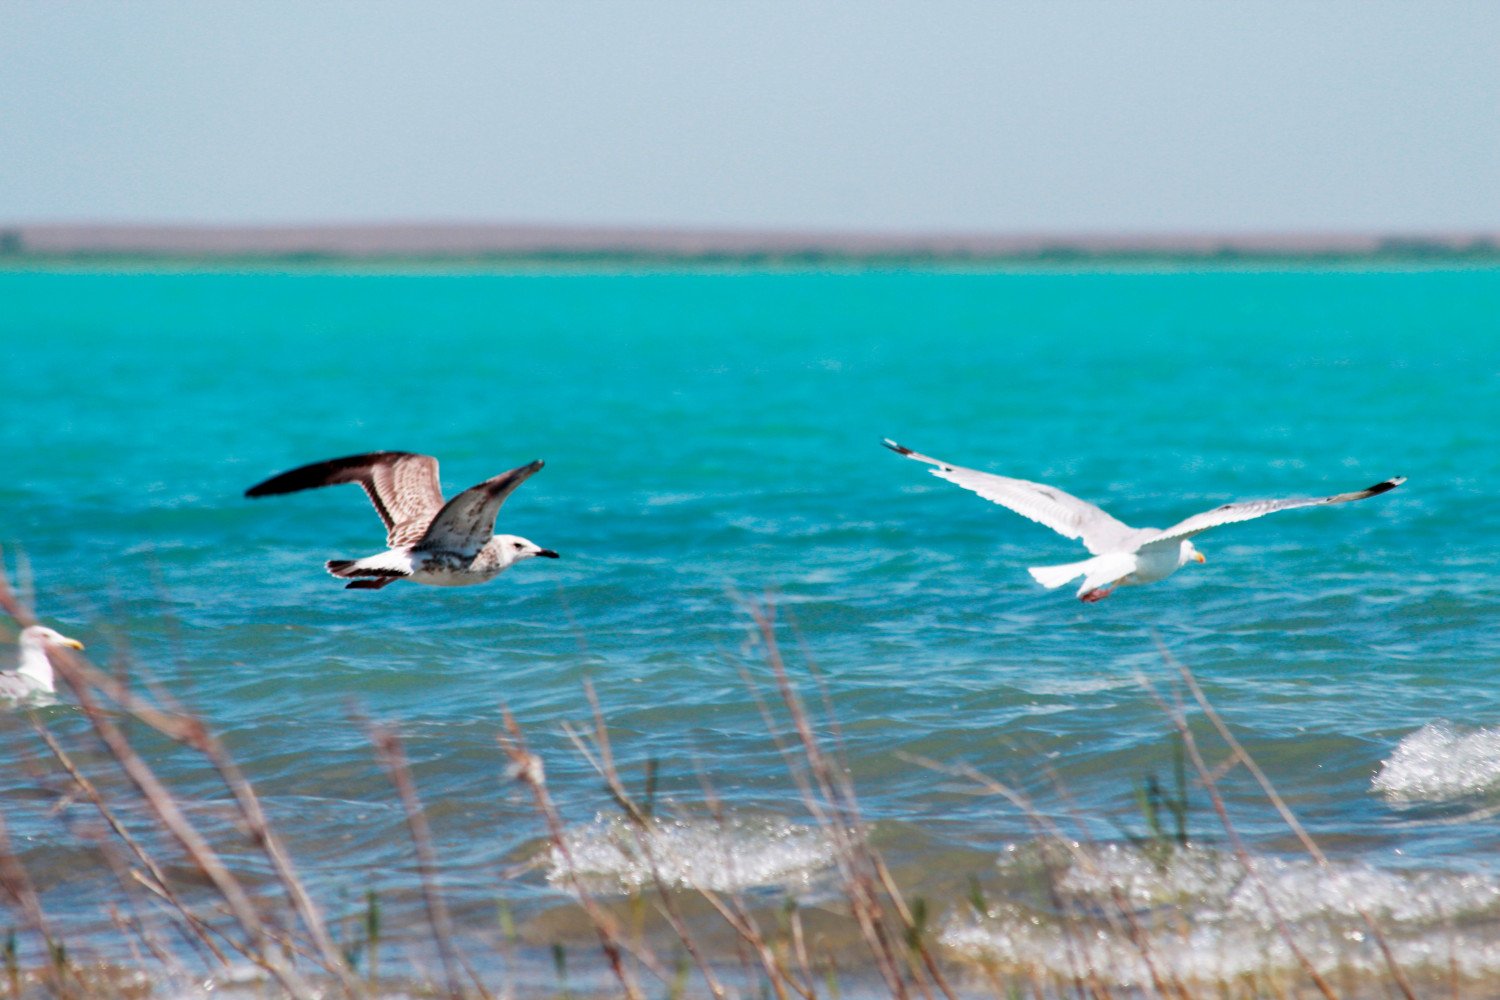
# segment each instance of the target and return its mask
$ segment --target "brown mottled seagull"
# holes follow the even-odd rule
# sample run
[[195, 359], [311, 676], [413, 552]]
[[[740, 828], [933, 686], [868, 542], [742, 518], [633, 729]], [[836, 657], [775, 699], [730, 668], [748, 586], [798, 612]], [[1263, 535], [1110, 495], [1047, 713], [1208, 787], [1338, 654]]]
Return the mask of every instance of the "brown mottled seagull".
[[84, 648], [82, 643], [45, 626], [33, 625], [21, 630], [18, 640], [20, 658], [18, 671], [0, 673], [0, 699], [19, 702], [29, 701], [50, 703], [55, 692], [54, 672], [46, 650], [48, 644], [79, 650]]
[[1281, 510], [1354, 501], [1385, 493], [1405, 482], [1405, 477], [1392, 478], [1358, 491], [1323, 497], [1259, 500], [1230, 503], [1192, 516], [1166, 529], [1132, 528], [1093, 505], [1051, 486], [960, 467], [917, 453], [886, 438], [882, 444], [901, 455], [934, 466], [931, 473], [1054, 530], [1068, 539], [1079, 539], [1094, 557], [1074, 563], [1028, 568], [1031, 575], [1046, 588], [1056, 588], [1076, 578], [1084, 578], [1077, 596], [1089, 604], [1106, 598], [1115, 587], [1151, 583], [1165, 578], [1187, 563], [1207, 561], [1189, 539], [1216, 526], [1254, 519]]
[[486, 582], [518, 561], [532, 557], [558, 558], [558, 553], [515, 535], [493, 535], [496, 517], [503, 502], [520, 484], [544, 466], [541, 460], [520, 466], [463, 491], [445, 503], [439, 481], [437, 460], [431, 456], [387, 450], [308, 464], [273, 477], [246, 490], [247, 498], [273, 495], [344, 483], [357, 483], [364, 489], [387, 529], [387, 551], [356, 560], [330, 560], [325, 564], [332, 575], [350, 580], [345, 589], [379, 589], [403, 578], [418, 583], [439, 586], [463, 586]]

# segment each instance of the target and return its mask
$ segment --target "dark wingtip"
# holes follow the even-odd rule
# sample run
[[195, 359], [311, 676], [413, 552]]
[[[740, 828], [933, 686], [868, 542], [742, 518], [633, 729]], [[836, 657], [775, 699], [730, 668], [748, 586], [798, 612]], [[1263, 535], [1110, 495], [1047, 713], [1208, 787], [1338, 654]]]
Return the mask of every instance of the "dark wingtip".
[[1372, 486], [1365, 491], [1368, 496], [1372, 496], [1387, 492], [1394, 489], [1406, 481], [1406, 477], [1402, 476], [1397, 476]]
[[889, 438], [882, 439], [882, 444], [889, 449], [904, 456], [908, 456], [913, 454], [912, 450], [903, 446]]
[[418, 453], [398, 451], [383, 451], [366, 453], [306, 464], [272, 477], [247, 489], [244, 495], [250, 497], [285, 494], [322, 486], [358, 481], [357, 476], [352, 477], [347, 473], [356, 472], [366, 466], [390, 462], [409, 457], [420, 457]]

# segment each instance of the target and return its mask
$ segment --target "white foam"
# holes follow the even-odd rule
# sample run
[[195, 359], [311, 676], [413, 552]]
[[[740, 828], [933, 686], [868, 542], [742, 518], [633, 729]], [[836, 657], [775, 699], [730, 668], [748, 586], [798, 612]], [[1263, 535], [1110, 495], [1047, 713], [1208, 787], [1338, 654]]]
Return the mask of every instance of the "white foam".
[[1326, 868], [1309, 861], [1256, 856], [1246, 868], [1230, 853], [1196, 846], [1154, 856], [1129, 845], [1054, 845], [1014, 851], [1001, 865], [1018, 875], [1045, 864], [1067, 917], [1010, 902], [979, 917], [954, 917], [941, 933], [943, 944], [973, 959], [1014, 965], [1068, 977], [1091, 971], [1121, 986], [1151, 987], [1154, 977], [1219, 984], [1240, 977], [1295, 971], [1301, 965], [1281, 928], [1282, 921], [1298, 949], [1322, 973], [1345, 970], [1381, 975], [1388, 967], [1360, 912], [1371, 916], [1402, 968], [1441, 968], [1474, 975], [1500, 973], [1500, 940], [1485, 928], [1500, 910], [1500, 882], [1486, 877], [1451, 873], [1382, 871], [1363, 864], [1332, 864]]
[[821, 830], [776, 819], [654, 819], [643, 830], [617, 816], [597, 816], [591, 824], [570, 827], [564, 834], [566, 856], [555, 844], [548, 850], [548, 880], [557, 885], [567, 885], [569, 861], [586, 888], [593, 892], [626, 891], [653, 884], [656, 879], [669, 886], [725, 892], [761, 886], [805, 887], [816, 873], [834, 864], [835, 848]]
[[1500, 729], [1488, 728], [1460, 731], [1442, 720], [1424, 726], [1402, 739], [1373, 779], [1372, 788], [1394, 802], [1445, 802], [1500, 790]]

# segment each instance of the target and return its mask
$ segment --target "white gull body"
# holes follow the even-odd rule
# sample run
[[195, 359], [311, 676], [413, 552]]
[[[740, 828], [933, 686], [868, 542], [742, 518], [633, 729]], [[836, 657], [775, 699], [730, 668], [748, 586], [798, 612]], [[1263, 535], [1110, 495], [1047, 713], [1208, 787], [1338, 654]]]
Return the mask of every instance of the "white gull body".
[[1395, 477], [1359, 491], [1315, 498], [1291, 498], [1230, 503], [1192, 516], [1167, 529], [1131, 528], [1096, 506], [1051, 486], [964, 468], [918, 453], [886, 438], [884, 445], [901, 455], [933, 466], [931, 473], [1072, 539], [1080, 540], [1093, 557], [1073, 563], [1028, 568], [1030, 575], [1049, 590], [1083, 577], [1077, 596], [1089, 604], [1106, 598], [1116, 587], [1150, 583], [1166, 578], [1188, 563], [1207, 561], [1189, 539], [1213, 527], [1253, 519], [1281, 510], [1362, 500], [1388, 491], [1405, 482], [1405, 477]]
[[434, 586], [463, 586], [486, 582], [517, 562], [532, 557], [558, 558], [558, 554], [517, 535], [493, 535], [497, 514], [505, 499], [524, 481], [544, 466], [540, 459], [470, 487], [445, 503], [440, 486], [436, 458], [408, 452], [376, 452], [313, 463], [277, 475], [246, 490], [248, 498], [281, 494], [343, 483], [357, 483], [364, 489], [387, 529], [387, 550], [365, 558], [330, 560], [325, 565], [332, 575], [350, 580], [345, 589], [379, 589], [401, 579]]
[[31, 701], [48, 700], [55, 692], [55, 676], [46, 648], [49, 644], [78, 650], [85, 648], [82, 643], [45, 626], [33, 625], [21, 630], [18, 641], [20, 656], [18, 669], [13, 672], [0, 672], [0, 699], [15, 701]]

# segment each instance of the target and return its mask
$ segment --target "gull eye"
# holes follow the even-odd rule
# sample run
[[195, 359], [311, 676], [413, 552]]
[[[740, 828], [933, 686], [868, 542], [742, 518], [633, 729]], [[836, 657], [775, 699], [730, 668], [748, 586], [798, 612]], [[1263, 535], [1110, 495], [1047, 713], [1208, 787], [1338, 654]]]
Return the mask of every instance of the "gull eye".
[[514, 542], [512, 547], [518, 550], [524, 548], [523, 543], [519, 542]]

